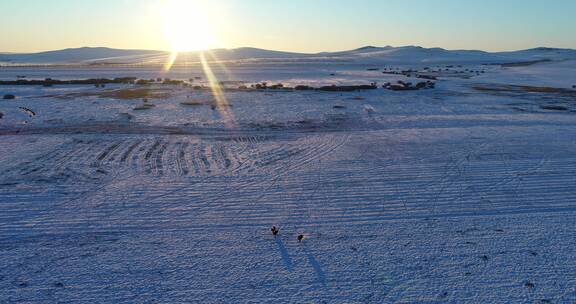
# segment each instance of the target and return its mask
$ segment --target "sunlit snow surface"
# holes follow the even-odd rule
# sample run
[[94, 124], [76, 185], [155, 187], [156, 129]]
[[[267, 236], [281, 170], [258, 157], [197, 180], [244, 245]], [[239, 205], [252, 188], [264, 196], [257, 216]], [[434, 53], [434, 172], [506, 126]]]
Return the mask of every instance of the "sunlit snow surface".
[[[465, 68], [484, 69], [487, 73], [467, 79], [442, 77], [434, 90], [396, 92], [380, 90], [346, 93], [262, 91], [226, 91], [236, 128], [227, 129], [219, 111], [207, 105], [185, 106], [182, 102], [211, 100], [211, 92], [166, 86], [169, 96], [149, 99], [157, 107], [137, 112], [143, 101], [102, 98], [97, 92], [128, 88], [123, 86], [0, 87], [0, 95], [16, 94], [17, 100], [0, 100], [0, 273], [0, 303], [496, 303], [575, 303], [576, 295], [576, 92], [532, 92], [476, 89], [510, 84], [570, 89], [576, 82], [573, 60], [512, 68], [490, 66]], [[224, 80], [281, 82], [288, 85], [363, 84], [407, 79], [360, 67], [331, 65], [293, 66], [243, 67], [218, 72]], [[0, 69], [0, 79], [14, 79], [16, 75], [61, 79], [133, 76], [146, 78], [165, 77], [187, 79], [203, 75], [198, 71], [175, 71], [167, 76], [153, 70], [133, 69], [14, 69]], [[562, 105], [566, 110], [549, 110], [542, 105]], [[272, 224], [281, 227], [276, 239], [270, 232]], [[35, 111], [33, 118], [20, 107]], [[305, 234], [304, 242], [297, 242], [298, 234]]]

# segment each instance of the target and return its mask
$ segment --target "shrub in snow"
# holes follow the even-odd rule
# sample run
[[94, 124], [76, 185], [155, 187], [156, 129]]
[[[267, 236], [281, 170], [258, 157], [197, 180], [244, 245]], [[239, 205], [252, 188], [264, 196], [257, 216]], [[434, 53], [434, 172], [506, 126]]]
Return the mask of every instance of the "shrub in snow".
[[272, 89], [280, 89], [284, 88], [284, 85], [282, 83], [278, 83], [278, 84], [273, 85], [268, 88]]
[[268, 89], [268, 84], [265, 82], [261, 82], [263, 83], [259, 83], [251, 85], [252, 88], [254, 89], [261, 90]]
[[151, 85], [152, 82], [154, 82], [150, 80], [140, 79], [136, 81], [136, 85]]
[[166, 85], [180, 85], [184, 84], [184, 81], [180, 80], [173, 80], [166, 78], [162, 83]]
[[318, 90], [322, 91], [335, 92], [349, 92], [361, 90], [370, 90], [377, 89], [377, 87], [375, 83], [373, 83], [369, 85], [363, 85], [343, 86], [336, 86], [336, 85], [320, 87]]
[[569, 109], [568, 107], [561, 105], [551, 104], [548, 104], [544, 105], [540, 105], [540, 108], [544, 110], [561, 111], [568, 111]]

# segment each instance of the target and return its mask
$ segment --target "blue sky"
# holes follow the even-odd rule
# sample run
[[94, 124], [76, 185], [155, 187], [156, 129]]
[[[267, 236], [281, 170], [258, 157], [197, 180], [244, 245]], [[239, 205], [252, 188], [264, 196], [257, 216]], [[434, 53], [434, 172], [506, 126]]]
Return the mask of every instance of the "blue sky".
[[[194, 16], [210, 16], [204, 24], [190, 23], [190, 31], [177, 31], [185, 39], [195, 39], [208, 28], [211, 35], [218, 38], [218, 46], [227, 47], [250, 46], [271, 49], [307, 52], [328, 51], [350, 49], [366, 45], [416, 45], [454, 49], [510, 50], [544, 46], [576, 48], [576, 0], [477, 0], [413, 0], [409, 1], [391, 0], [292, 0], [288, 1], [260, 0], [177, 0], [192, 3], [184, 8], [195, 11]], [[104, 46], [121, 48], [170, 49], [172, 41], [168, 41], [163, 20], [157, 12], [163, 8], [164, 0], [0, 0], [0, 42], [0, 52], [26, 52], [84, 46]], [[197, 42], [196, 47], [205, 45]]]

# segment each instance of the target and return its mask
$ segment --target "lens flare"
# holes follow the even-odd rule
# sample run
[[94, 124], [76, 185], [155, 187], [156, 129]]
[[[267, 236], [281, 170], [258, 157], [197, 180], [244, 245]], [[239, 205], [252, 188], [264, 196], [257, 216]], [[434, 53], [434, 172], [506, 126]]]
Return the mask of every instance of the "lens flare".
[[[163, 30], [166, 38], [170, 45], [171, 53], [164, 66], [164, 72], [169, 72], [178, 61], [179, 57], [184, 58], [194, 57], [193, 54], [182, 54], [183, 52], [200, 51], [197, 59], [201, 65], [214, 99], [214, 109], [218, 111], [226, 128], [236, 128], [236, 123], [234, 117], [224, 93], [221, 83], [217, 78], [210, 65], [211, 62], [219, 62], [207, 49], [219, 47], [219, 44], [214, 33], [214, 28], [213, 23], [216, 18], [213, 13], [214, 11], [204, 0], [163, 0], [161, 7], [161, 12], [163, 23]], [[206, 52], [213, 58], [206, 58]], [[223, 71], [228, 72], [226, 68], [222, 67]]]
[[236, 124], [233, 113], [230, 109], [230, 106], [224, 94], [224, 92], [220, 82], [217, 78], [212, 69], [206, 57], [204, 51], [200, 55], [200, 59], [204, 73], [209, 83], [210, 88], [215, 102], [215, 106], [222, 118], [225, 127], [231, 129], [236, 128]]

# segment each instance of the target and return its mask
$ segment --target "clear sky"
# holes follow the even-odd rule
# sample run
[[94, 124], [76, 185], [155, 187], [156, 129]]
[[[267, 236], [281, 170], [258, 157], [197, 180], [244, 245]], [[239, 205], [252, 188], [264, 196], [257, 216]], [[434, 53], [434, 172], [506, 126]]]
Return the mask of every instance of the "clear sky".
[[457, 49], [510, 50], [543, 46], [576, 48], [576, 0], [320, 0], [78, 0], [0, 0], [0, 52], [28, 52], [85, 46], [103, 46], [119, 48], [170, 50], [175, 49], [198, 49], [208, 47], [240, 47], [247, 46], [279, 50], [309, 52], [345, 50], [367, 45], [414, 45]]

